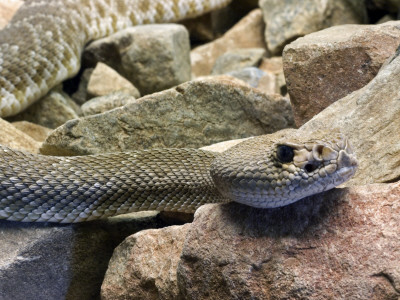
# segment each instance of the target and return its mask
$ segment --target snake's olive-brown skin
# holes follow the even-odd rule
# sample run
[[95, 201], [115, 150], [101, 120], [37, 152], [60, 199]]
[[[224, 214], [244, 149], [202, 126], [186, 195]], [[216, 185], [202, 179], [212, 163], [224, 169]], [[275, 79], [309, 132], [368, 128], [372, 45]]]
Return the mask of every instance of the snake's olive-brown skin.
[[[28, 154], [0, 146], [0, 218], [14, 221], [41, 222], [45, 221], [67, 223], [86, 221], [141, 210], [158, 210], [192, 212], [202, 204], [219, 202], [234, 201], [261, 208], [284, 206], [312, 194], [318, 193], [334, 187], [349, 179], [355, 172], [357, 163], [353, 153], [346, 139], [342, 136], [325, 132], [318, 132], [306, 134], [297, 130], [287, 129], [274, 134], [256, 137], [243, 142], [221, 154], [193, 149], [156, 149], [140, 151], [69, 157], [59, 157]], [[280, 162], [276, 154], [279, 145], [286, 145], [293, 149], [293, 161], [285, 163]]]
[[77, 73], [80, 67], [80, 59], [84, 46], [90, 41], [103, 37], [130, 26], [151, 23], [161, 23], [172, 22], [200, 15], [226, 5], [231, 0], [26, 0], [6, 28], [0, 31], [0, 117], [15, 115], [43, 96], [53, 87]]

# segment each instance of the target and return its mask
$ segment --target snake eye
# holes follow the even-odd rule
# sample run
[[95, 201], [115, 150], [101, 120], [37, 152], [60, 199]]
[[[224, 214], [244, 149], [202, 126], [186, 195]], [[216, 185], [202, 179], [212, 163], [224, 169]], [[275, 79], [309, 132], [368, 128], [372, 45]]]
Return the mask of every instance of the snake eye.
[[283, 145], [279, 145], [277, 148], [277, 157], [280, 162], [284, 163], [288, 163], [293, 161], [294, 153], [293, 148], [289, 147], [291, 146]]

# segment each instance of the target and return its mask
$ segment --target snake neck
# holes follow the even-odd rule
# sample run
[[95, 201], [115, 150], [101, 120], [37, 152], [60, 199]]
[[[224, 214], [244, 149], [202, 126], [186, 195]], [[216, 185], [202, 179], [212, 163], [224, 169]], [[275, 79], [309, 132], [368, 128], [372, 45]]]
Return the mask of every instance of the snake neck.
[[72, 223], [103, 218], [135, 211], [152, 210], [166, 211], [193, 212], [202, 204], [227, 201], [218, 192], [210, 176], [209, 169], [215, 157], [214, 153], [192, 149], [158, 149], [121, 153], [68, 157], [56, 157], [28, 154], [0, 146], [0, 153], [0, 191], [0, 218], [15, 221]]

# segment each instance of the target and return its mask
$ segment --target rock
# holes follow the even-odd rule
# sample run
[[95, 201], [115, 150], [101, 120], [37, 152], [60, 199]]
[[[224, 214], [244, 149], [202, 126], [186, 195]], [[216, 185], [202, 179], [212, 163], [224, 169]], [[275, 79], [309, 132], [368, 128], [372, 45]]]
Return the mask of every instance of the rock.
[[6, 26], [13, 16], [18, 9], [23, 3], [23, 1], [17, 0], [12, 1], [8, 0], [1, 0], [0, 3], [0, 30]]
[[231, 51], [235, 49], [244, 48], [266, 48], [263, 35], [264, 27], [261, 10], [257, 9], [251, 12], [220, 38], [210, 43], [198, 47], [191, 51], [190, 58], [191, 58], [192, 72], [194, 76], [203, 76], [210, 75], [212, 68], [214, 65], [217, 58], [227, 51]]
[[126, 79], [121, 76], [114, 70], [108, 66], [103, 63], [99, 62], [94, 69], [90, 76], [87, 87], [87, 91], [91, 98], [93, 97], [104, 96], [113, 92], [120, 91], [131, 95], [136, 98], [140, 97], [139, 91]]
[[398, 13], [398, 11], [400, 7], [400, 1], [396, 0], [372, 0], [367, 2], [367, 4], [372, 7], [370, 7], [368, 8], [374, 9], [385, 10], [392, 13]]
[[[282, 57], [273, 57], [269, 58], [263, 58], [261, 63], [259, 67], [261, 70], [269, 74], [273, 74], [275, 77], [275, 85], [274, 89], [275, 93], [280, 94], [284, 96], [287, 94], [286, 82], [283, 70], [283, 66]], [[263, 84], [267, 84], [262, 81], [260, 84], [259, 89], [264, 90], [262, 86]], [[269, 87], [268, 89], [265, 90], [269, 90]]]
[[400, 122], [400, 104], [399, 97], [400, 75], [400, 57], [396, 56], [383, 68], [379, 72], [375, 78], [362, 88], [339, 100], [332, 104], [301, 127], [301, 130], [311, 131], [323, 128], [337, 128], [348, 137], [356, 153], [359, 164], [358, 169], [354, 177], [347, 182], [347, 186], [381, 182], [394, 182], [400, 179], [400, 145], [398, 141]]
[[297, 38], [316, 31], [336, 25], [344, 24], [365, 23], [367, 20], [367, 14], [364, 0], [356, 0], [352, 1], [342, 0], [314, 0], [296, 1], [290, 0], [286, 1], [274, 0], [260, 0], [260, 6], [263, 12], [264, 20], [266, 25], [265, 30], [265, 39], [268, 48], [272, 55], [279, 55], [282, 51], [284, 46]]
[[377, 73], [384, 61], [393, 54], [400, 41], [400, 21], [395, 22], [388, 22], [381, 25], [345, 25], [332, 27], [300, 38], [286, 47], [283, 54], [284, 69], [289, 93], [294, 110], [296, 123], [299, 127], [333, 102], [366, 85]]
[[275, 77], [273, 74], [267, 73], [257, 68], [253, 67], [249, 67], [237, 71], [233, 71], [226, 74], [227, 75], [237, 78], [245, 82], [251, 86], [260, 90], [267, 94], [275, 94], [275, 84], [276, 86]]
[[18, 129], [8, 122], [0, 118], [0, 144], [14, 149], [34, 153], [39, 153], [39, 148], [41, 144], [28, 135]]
[[220, 74], [224, 74], [229, 72], [236, 71], [248, 67], [257, 67], [260, 63], [263, 57], [266, 53], [265, 49], [261, 48], [246, 48], [244, 49], [236, 49], [226, 52], [217, 59], [211, 73], [214, 75]]
[[209, 146], [201, 147], [201, 149], [209, 151], [216, 152], [220, 153], [225, 151], [234, 146], [248, 139], [249, 138], [245, 138], [241, 139], [238, 139], [221, 142], [210, 145]]
[[346, 189], [336, 189], [304, 199], [292, 205], [276, 209], [256, 209], [233, 203], [221, 205], [206, 205], [198, 208], [186, 238], [178, 266], [178, 285], [184, 299], [383, 299], [397, 299], [400, 294], [400, 273], [399, 258], [400, 240], [397, 235], [400, 230], [400, 183], [362, 186]]
[[267, 133], [274, 132], [280, 129], [293, 126], [290, 104], [288, 100], [278, 95], [266, 95], [256, 89], [243, 85], [242, 81], [226, 76], [212, 78], [184, 83], [175, 88], [158, 93], [146, 96], [124, 106], [105, 113], [82, 118], [68, 122], [54, 131], [46, 140], [41, 149], [42, 154], [65, 155], [79, 155], [93, 153], [115, 152], [150, 148], [181, 147], [196, 148], [225, 140], [240, 138]]
[[48, 128], [32, 123], [25, 121], [17, 121], [19, 122], [14, 122], [11, 124], [19, 130], [33, 138], [35, 140], [39, 142], [43, 142], [45, 140], [52, 130]]
[[184, 82], [191, 79], [190, 60], [190, 46], [188, 33], [184, 26], [175, 24], [163, 24], [161, 25], [149, 25], [137, 26], [126, 29], [103, 39], [98, 40], [89, 45], [86, 49], [84, 54], [84, 58], [88, 63], [93, 65], [99, 62], [103, 62], [110, 66], [120, 74], [130, 81], [134, 86], [138, 88], [141, 94], [148, 94], [166, 89]]
[[101, 97], [97, 97], [90, 100], [83, 104], [81, 107], [83, 115], [86, 116], [102, 113], [113, 109], [119, 107], [123, 106], [136, 100], [134, 96], [127, 94], [123, 92], [115, 92], [108, 95]]
[[80, 108], [66, 93], [56, 90], [52, 90], [44, 97], [36, 102], [21, 113], [8, 119], [11, 121], [27, 121], [49, 128], [53, 129], [72, 119], [78, 118], [80, 113]]
[[72, 93], [71, 97], [77, 104], [82, 105], [91, 97], [88, 94], [87, 88], [90, 77], [94, 69], [95, 68], [86, 68], [82, 73], [82, 74], [79, 79], [80, 79], [78, 86], [78, 89]]
[[111, 218], [103, 221], [90, 222], [73, 225], [57, 225], [46, 223], [27, 223], [0, 221], [0, 234], [1, 238], [0, 249], [1, 253], [0, 260], [0, 298], [17, 300], [22, 299], [99, 299], [101, 284], [114, 248], [126, 237], [140, 230], [162, 226], [155, 212], [143, 212]]
[[110, 261], [101, 289], [101, 298], [105, 300], [130, 299], [146, 300], [157, 299], [172, 300], [179, 299], [179, 292], [177, 284], [176, 270], [186, 234], [189, 228], [190, 224], [180, 226], [173, 226], [160, 229], [142, 231], [129, 237], [115, 249], [114, 253]]

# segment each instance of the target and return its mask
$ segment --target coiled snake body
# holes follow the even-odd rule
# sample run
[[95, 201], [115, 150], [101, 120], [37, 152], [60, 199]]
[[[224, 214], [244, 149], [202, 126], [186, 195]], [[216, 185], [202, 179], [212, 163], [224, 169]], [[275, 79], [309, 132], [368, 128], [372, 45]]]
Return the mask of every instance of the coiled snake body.
[[350, 178], [356, 170], [357, 162], [347, 140], [341, 135], [324, 132], [305, 133], [295, 129], [286, 129], [270, 135], [256, 137], [243, 142], [221, 154], [192, 149], [156, 149], [132, 152], [70, 157], [56, 157], [27, 154], [0, 146], [0, 218], [18, 221], [44, 221], [68, 223], [85, 221], [140, 210], [159, 210], [192, 212], [199, 206], [205, 203], [224, 202], [232, 200], [255, 207], [270, 208], [287, 205], [307, 196], [333, 188]]
[[[140, 210], [163, 210], [192, 212], [203, 203], [222, 202], [231, 200], [262, 208], [283, 206], [315, 193], [330, 189], [345, 181], [354, 174], [357, 163], [353, 153], [345, 137], [329, 132], [303, 132], [296, 130], [284, 130], [274, 134], [250, 139], [219, 155], [200, 150], [180, 149], [159, 149], [136, 152], [69, 157], [54, 157], [28, 154], [0, 146], [0, 218], [15, 221], [61, 222], [65, 223], [85, 221]], [[51, 88], [79, 70], [81, 50], [87, 42], [134, 24], [175, 21], [182, 18], [195, 16], [226, 4], [229, 0], [31, 0], [25, 2], [6, 29], [0, 32], [0, 117], [15, 115], [46, 93]]]

